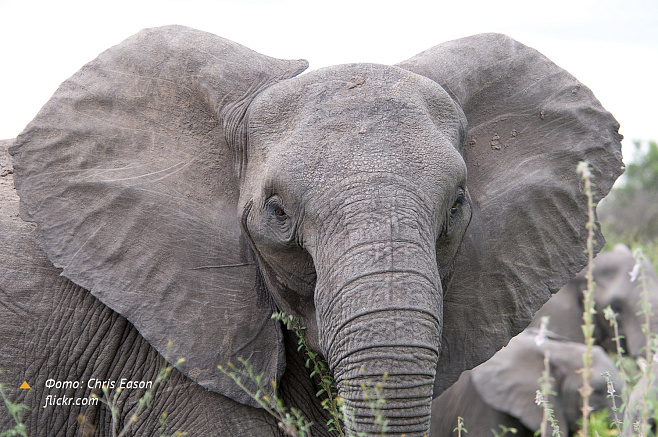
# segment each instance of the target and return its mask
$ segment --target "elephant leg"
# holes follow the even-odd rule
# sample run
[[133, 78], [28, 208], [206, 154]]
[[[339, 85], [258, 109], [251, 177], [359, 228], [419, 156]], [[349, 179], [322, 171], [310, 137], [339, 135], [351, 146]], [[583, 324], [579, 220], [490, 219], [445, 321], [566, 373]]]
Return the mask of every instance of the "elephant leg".
[[[0, 316], [4, 322], [2, 336], [10, 340], [0, 345], [0, 367], [4, 372], [1, 378], [11, 399], [27, 405], [30, 409], [23, 417], [29, 436], [47, 435], [52, 436], [109, 435], [112, 420], [109, 408], [100, 403], [93, 405], [75, 405], [76, 399], [88, 404], [92, 393], [103, 396], [100, 386], [104, 381], [115, 385], [110, 394], [114, 394], [122, 381], [154, 381], [165, 362], [161, 355], [151, 347], [127, 320], [102, 304], [85, 290], [57, 276], [51, 287], [38, 290], [20, 290], [7, 296], [7, 288], [2, 288], [4, 297], [10, 297], [11, 306], [0, 306]], [[207, 391], [173, 368], [169, 380], [156, 387], [153, 393], [154, 399], [150, 408], [139, 413], [137, 422], [131, 428], [141, 435], [158, 435], [160, 417], [167, 412], [167, 432], [184, 431], [192, 435], [226, 435], [229, 429], [231, 435], [280, 435], [275, 421], [263, 411], [240, 404], [223, 396]], [[125, 388], [118, 397], [119, 416], [115, 426], [120, 430], [124, 428], [133, 414], [138, 413], [137, 402], [146, 392], [146, 388]], [[14, 426], [6, 411], [0, 411], [0, 429], [4, 430]], [[17, 387], [26, 380], [32, 389], [22, 390]], [[61, 384], [74, 383], [76, 388], [56, 388]]]

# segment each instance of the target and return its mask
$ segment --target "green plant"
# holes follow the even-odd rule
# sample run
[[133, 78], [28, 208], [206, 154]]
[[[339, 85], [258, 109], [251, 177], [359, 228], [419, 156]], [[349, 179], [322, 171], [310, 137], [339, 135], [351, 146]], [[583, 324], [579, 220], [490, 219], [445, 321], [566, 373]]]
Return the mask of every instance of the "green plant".
[[621, 407], [617, 405], [616, 398], [618, 397], [616, 394], [616, 390], [609, 371], [602, 373], [606, 380], [607, 392], [607, 397], [611, 399], [612, 409], [614, 417], [614, 421], [610, 424], [610, 428], [615, 427], [620, 434], [623, 429], [623, 421], [621, 420], [619, 415], [622, 413]]
[[168, 416], [168, 412], [163, 412], [159, 420], [160, 426], [158, 432], [159, 437], [180, 437], [184, 436], [188, 434], [187, 432], [176, 431], [172, 434], [166, 434], [166, 421]]
[[589, 417], [589, 431], [591, 435], [602, 437], [611, 437], [620, 435], [620, 428], [612, 429], [610, 422], [609, 412], [606, 410], [599, 410], [601, 411], [592, 412]]
[[[550, 356], [548, 348], [544, 347], [544, 357], [543, 361], [544, 367], [542, 374], [539, 380], [540, 388], [536, 393], [535, 403], [543, 408], [543, 413], [540, 431], [541, 437], [546, 437], [548, 430], [548, 424], [550, 424], [552, 429], [552, 436], [558, 436], [562, 434], [557, 421], [554, 416], [554, 412], [552, 404], [548, 401], [549, 397], [556, 394], [552, 389], [552, 385], [553, 379], [550, 375]], [[544, 345], [546, 341], [546, 334], [549, 318], [546, 316], [541, 318], [539, 333], [535, 336], [535, 341], [538, 346]]]
[[579, 163], [576, 171], [581, 175], [584, 182], [584, 187], [587, 198], [588, 220], [586, 227], [588, 233], [586, 250], [588, 257], [588, 264], [585, 277], [587, 281], [587, 286], [583, 293], [583, 323], [582, 327], [586, 349], [583, 355], [583, 363], [582, 376], [583, 384], [579, 391], [582, 398], [582, 411], [583, 421], [582, 436], [588, 436], [588, 426], [589, 422], [588, 417], [592, 410], [589, 401], [593, 389], [590, 384], [592, 357], [592, 348], [594, 344], [594, 328], [593, 317], [596, 313], [594, 306], [594, 280], [593, 276], [594, 264], [593, 260], [594, 256], [594, 246], [596, 243], [594, 239], [595, 223], [595, 205], [593, 199], [593, 187], [591, 170], [588, 163], [584, 161]]
[[342, 415], [336, 388], [332, 377], [329, 371], [328, 366], [317, 353], [313, 352], [306, 338], [306, 327], [302, 326], [298, 318], [292, 315], [288, 315], [283, 312], [276, 312], [272, 314], [272, 319], [283, 322], [287, 328], [295, 333], [298, 338], [298, 351], [303, 350], [307, 358], [305, 365], [311, 371], [310, 378], [315, 378], [321, 389], [316, 393], [316, 397], [326, 396], [321, 403], [322, 407], [331, 414], [331, 419], [327, 423], [328, 429], [337, 431], [340, 436], [343, 437], [344, 433], [341, 426], [343, 415]]
[[494, 430], [496, 429], [491, 429], [491, 431], [494, 437], [505, 437], [508, 433], [513, 434], [517, 434], [518, 430], [516, 428], [504, 426], [505, 425], [499, 425], [500, 431]]
[[[268, 391], [262, 380], [264, 373], [255, 374], [253, 367], [247, 360], [239, 358], [241, 369], [231, 363], [227, 364], [228, 369], [220, 365], [219, 369], [233, 380], [243, 391], [253, 399], [267, 412], [276, 419], [280, 428], [288, 435], [295, 437], [303, 437], [309, 435], [312, 423], [306, 420], [298, 409], [286, 406], [277, 394], [276, 381], [271, 381], [272, 395], [267, 395]], [[309, 377], [317, 382], [320, 388], [315, 395], [321, 399], [321, 405], [331, 416], [327, 423], [328, 430], [337, 432], [339, 436], [344, 437], [342, 405], [327, 365], [317, 353], [313, 352], [306, 338], [306, 327], [302, 326], [298, 318], [283, 312], [274, 312], [272, 318], [281, 322], [298, 337], [298, 351], [303, 351], [307, 358], [304, 366], [310, 370]], [[245, 380], [256, 386], [255, 391], [248, 388]]]
[[[612, 403], [612, 408], [615, 416], [610, 428], [615, 427], [620, 436], [625, 424], [627, 428], [633, 419], [633, 415], [639, 406], [640, 419], [631, 424], [638, 436], [645, 436], [650, 435], [649, 418], [658, 419], [658, 412], [655, 408], [658, 404], [657, 393], [653, 390], [654, 382], [654, 375], [651, 369], [658, 357], [656, 344], [657, 338], [651, 325], [652, 309], [645, 267], [651, 264], [641, 248], [636, 248], [633, 252], [636, 262], [631, 274], [631, 281], [640, 281], [641, 293], [640, 310], [636, 315], [643, 318], [641, 325], [642, 330], [645, 335], [644, 356], [636, 362], [629, 358], [623, 357], [624, 352], [620, 341], [623, 337], [619, 333], [617, 315], [610, 307], [604, 308], [604, 315], [614, 329], [616, 348], [616, 358], [615, 365], [626, 386], [622, 390], [622, 396], [617, 396], [608, 374], [606, 378], [608, 385], [608, 393]], [[640, 392], [640, 400], [631, 404], [630, 395], [631, 388]], [[618, 407], [615, 398], [621, 398], [623, 407]], [[623, 408], [623, 419], [618, 418]], [[600, 430], [599, 434], [603, 435]]]
[[23, 412], [30, 408], [23, 404], [10, 401], [4, 391], [5, 386], [0, 382], [0, 394], [7, 409], [15, 424], [13, 428], [0, 433], [0, 437], [11, 437], [18, 436], [27, 437], [27, 433], [25, 426], [22, 422], [22, 418]]
[[[272, 395], [267, 395], [268, 391], [263, 382], [264, 373], [256, 374], [253, 367], [247, 360], [239, 358], [241, 368], [229, 362], [226, 367], [219, 365], [218, 369], [231, 378], [244, 392], [258, 403], [260, 407], [276, 419], [280, 428], [289, 436], [298, 437], [304, 437], [309, 435], [312, 423], [307, 421], [298, 409], [286, 407], [278, 395], [276, 381], [271, 381]], [[309, 377], [315, 380], [321, 388], [316, 394], [317, 398], [322, 398], [321, 405], [332, 417], [327, 423], [327, 430], [336, 432], [339, 436], [344, 437], [343, 424], [350, 423], [349, 414], [345, 412], [341, 397], [337, 397], [337, 392], [334, 382], [327, 365], [320, 356], [312, 351], [305, 336], [306, 327], [302, 326], [297, 317], [280, 312], [272, 314], [273, 319], [283, 322], [289, 330], [293, 331], [298, 336], [298, 351], [304, 351], [307, 358], [305, 365], [310, 370]], [[379, 427], [381, 436], [385, 435], [387, 431], [388, 421], [382, 411], [382, 407], [386, 402], [383, 396], [383, 385], [388, 374], [384, 374], [382, 382], [372, 384], [362, 368], [365, 383], [360, 386], [365, 401], [373, 413], [375, 425]], [[365, 433], [357, 433], [357, 437], [364, 437]], [[255, 391], [249, 388], [249, 384], [255, 386]]]
[[[628, 375], [626, 371], [626, 361], [623, 355], [625, 352], [621, 345], [621, 339], [624, 337], [619, 334], [619, 327], [616, 314], [609, 305], [604, 310], [604, 316], [609, 322], [614, 332], [614, 340], [616, 348], [615, 361], [615, 365], [624, 384], [621, 397], [622, 405], [629, 405], [629, 392], [628, 387], [632, 380]], [[617, 406], [616, 401], [617, 395], [609, 372], [606, 372], [605, 376], [608, 388], [608, 396], [611, 400], [614, 416], [614, 424], [618, 430], [622, 430], [624, 421], [619, 418], [622, 408]], [[630, 408], [626, 408], [626, 415], [628, 416]]]
[[374, 424], [379, 427], [381, 435], [385, 436], [388, 424], [388, 420], [382, 412], [382, 407], [386, 402], [386, 401], [383, 395], [383, 384], [386, 380], [389, 373], [385, 373], [381, 382], [373, 384], [372, 383], [365, 373], [365, 369], [361, 368], [361, 371], [364, 377], [365, 382], [361, 384], [361, 388], [363, 395], [363, 399], [368, 405], [370, 409], [374, 414]]
[[654, 359], [655, 347], [655, 335], [652, 331], [651, 326], [651, 317], [653, 314], [650, 301], [648, 282], [645, 266], [649, 263], [641, 248], [636, 248], [633, 252], [636, 263], [631, 274], [631, 281], [640, 281], [641, 293], [641, 309], [636, 315], [645, 317], [642, 328], [646, 340], [644, 348], [645, 353], [643, 365], [640, 366], [643, 378], [641, 379], [645, 384], [642, 397], [640, 431], [643, 435], [647, 435], [648, 431], [648, 421], [651, 414], [651, 407], [650, 390], [653, 378], [653, 374], [651, 370]]
[[[313, 422], [307, 421], [299, 410], [295, 408], [287, 408], [277, 393], [277, 388], [275, 380], [270, 382], [273, 390], [273, 395], [267, 395], [268, 391], [263, 384], [264, 373], [255, 374], [253, 367], [246, 359], [238, 358], [242, 366], [241, 369], [231, 363], [227, 364], [228, 369], [220, 365], [218, 369], [223, 373], [230, 377], [242, 390], [259, 404], [259, 406], [278, 421], [278, 425], [286, 435], [294, 437], [304, 437], [308, 436]], [[246, 384], [245, 380], [249, 381], [256, 386], [256, 391], [251, 390]]]
[[464, 421], [462, 417], [458, 415], [458, 419], [457, 426], [453, 431], [458, 433], [458, 437], [462, 437], [462, 433], [467, 434], [468, 432], [464, 425]]

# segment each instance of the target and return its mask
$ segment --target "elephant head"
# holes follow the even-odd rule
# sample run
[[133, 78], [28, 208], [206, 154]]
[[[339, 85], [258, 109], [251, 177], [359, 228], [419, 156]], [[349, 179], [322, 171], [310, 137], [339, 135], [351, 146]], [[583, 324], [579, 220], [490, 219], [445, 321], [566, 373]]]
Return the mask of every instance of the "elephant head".
[[462, 371], [483, 362], [524, 328], [544, 301], [585, 264], [586, 202], [576, 167], [580, 160], [590, 162], [601, 198], [622, 171], [618, 126], [585, 86], [535, 51], [503, 35], [480, 35], [440, 45], [396, 66], [349, 64], [301, 74], [307, 62], [272, 59], [216, 36], [186, 28], [173, 26], [146, 30], [105, 52], [64, 83], [20, 136], [12, 150], [23, 219], [38, 223], [37, 241], [56, 267], [115, 311], [125, 316], [159, 352], [173, 339], [173, 356], [188, 358], [180, 370], [203, 387], [248, 405], [257, 405], [215, 367], [243, 356], [268, 380], [279, 380], [286, 369], [285, 335], [270, 315], [277, 308], [298, 316], [307, 328], [309, 344], [328, 361], [353, 422], [353, 431], [374, 431], [372, 412], [365, 408], [357, 389], [365, 374], [376, 382], [388, 373], [384, 389], [390, 432], [421, 436], [429, 430], [431, 399], [453, 383]]
[[[545, 368], [544, 357], [548, 353], [552, 395], [546, 400], [552, 404], [554, 417], [564, 435], [572, 435], [580, 429], [578, 421], [581, 417], [582, 399], [578, 390], [582, 385], [582, 358], [586, 348], [584, 344], [549, 337], [541, 344], [536, 344], [536, 330], [527, 330], [511, 340], [507, 346], [495, 354], [490, 360], [471, 370], [463, 373], [458, 381], [433, 402], [433, 410], [437, 412], [452, 412], [432, 419], [432, 436], [451, 436], [459, 415], [463, 417], [466, 429], [474, 435], [487, 435], [491, 429], [498, 430], [499, 425], [516, 428], [519, 436], [533, 436], [542, 424], [543, 408], [535, 403], [536, 393], [540, 388], [539, 381]], [[602, 348], [595, 346], [592, 350], [590, 384], [593, 389], [589, 403], [594, 411], [607, 409], [613, 418], [612, 405], [607, 396], [607, 381], [602, 374], [608, 371], [617, 391], [621, 392], [615, 365]]]
[[[614, 329], [605, 318], [605, 308], [609, 307], [616, 313], [621, 345], [625, 352], [631, 356], [640, 356], [646, 343], [646, 339], [642, 326], [645, 322], [644, 316], [640, 315], [642, 308], [642, 290], [641, 281], [631, 277], [636, 261], [630, 249], [626, 246], [619, 244], [610, 251], [599, 254], [593, 261], [594, 297], [596, 311], [594, 336], [596, 343], [612, 353], [617, 353]], [[583, 270], [571, 280], [537, 312], [531, 326], [539, 326], [540, 317], [550, 316], [549, 329], [557, 334], [578, 342], [583, 342], [584, 338], [579, 321], [582, 317], [583, 307], [583, 291], [587, 288], [586, 270]], [[647, 298], [650, 305], [654, 308], [658, 307], [658, 282], [652, 267], [647, 263], [644, 267], [646, 272]], [[655, 333], [658, 329], [658, 321], [654, 315], [650, 320], [650, 330]]]

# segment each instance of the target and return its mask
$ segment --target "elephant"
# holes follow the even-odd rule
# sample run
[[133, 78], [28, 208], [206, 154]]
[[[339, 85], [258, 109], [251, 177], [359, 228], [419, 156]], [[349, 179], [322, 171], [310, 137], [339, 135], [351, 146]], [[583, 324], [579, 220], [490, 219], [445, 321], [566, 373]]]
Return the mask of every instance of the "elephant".
[[[542, 345], [536, 342], [537, 329], [527, 329], [512, 340], [489, 360], [473, 369], [463, 372], [457, 382], [435, 399], [432, 404], [433, 416], [430, 436], [449, 436], [458, 434], [454, 431], [459, 416], [463, 418], [465, 427], [469, 434], [478, 436], [493, 435], [490, 430], [502, 432], [500, 425], [516, 429], [515, 437], [533, 437], [536, 431], [540, 429], [543, 417], [543, 408], [535, 403], [536, 391], [540, 389], [539, 381], [544, 370], [544, 350], [548, 350], [552, 395], [548, 399], [554, 410], [554, 416], [564, 436], [574, 435], [579, 428], [578, 421], [581, 417], [582, 400], [578, 390], [582, 385], [582, 374], [578, 372], [582, 367], [582, 358], [586, 348], [585, 344], [569, 341], [560, 337], [548, 337]], [[589, 382], [593, 389], [589, 404], [593, 411], [608, 410], [613, 418], [612, 404], [607, 397], [607, 380], [602, 374], [608, 372], [616, 390], [621, 392], [615, 365], [600, 345], [592, 348], [592, 369]]]
[[[305, 339], [311, 351], [326, 362], [347, 418], [345, 435], [379, 433], [379, 428], [359, 389], [366, 380], [381, 385], [389, 435], [424, 436], [430, 431], [431, 401], [456, 380], [462, 372], [485, 361], [525, 328], [541, 305], [586, 264], [587, 198], [576, 166], [587, 160], [597, 186], [595, 202], [604, 197], [623, 170], [618, 123], [583, 84], [534, 50], [502, 34], [483, 34], [443, 43], [396, 65], [346, 64], [305, 72], [307, 61], [274, 59], [215, 35], [181, 26], [145, 29], [101, 54], [66, 81], [10, 145], [19, 212], [3, 204], [0, 325], [0, 367], [7, 385], [29, 383], [31, 390], [15, 390], [12, 398], [31, 407], [24, 420], [31, 435], [74, 435], [81, 422], [99, 436], [109, 434], [110, 415], [104, 405], [43, 405], [47, 397], [89, 398], [91, 381], [151, 381], [166, 357], [175, 367], [168, 382], [154, 391], [154, 406], [140, 413], [134, 428], [142, 435], [156, 434], [162, 412], [168, 413], [167, 426], [196, 435], [270, 436], [283, 434], [275, 419], [216, 366], [245, 360], [264, 381], [275, 381], [279, 398], [313, 422], [313, 436], [329, 435], [316, 379], [311, 379], [296, 336], [270, 317], [275, 310], [296, 316], [306, 329]], [[119, 415], [127, 424], [144, 389], [136, 387], [120, 392]], [[597, 232], [597, 252], [604, 240]]]
[[[649, 371], [638, 379], [629, 395], [628, 402], [624, 411], [624, 422], [623, 435], [631, 436], [638, 434], [638, 430], [649, 436], [654, 436], [658, 435], [658, 429], [656, 421], [658, 414], [655, 402], [658, 397], [658, 366], [654, 361]], [[646, 430], [642, 431], [643, 414], [646, 414]]]
[[[646, 339], [642, 326], [645, 322], [644, 316], [638, 313], [642, 310], [641, 301], [642, 286], [641, 281], [632, 279], [630, 275], [634, 268], [636, 261], [630, 249], [622, 244], [616, 244], [611, 251], [601, 253], [593, 260], [594, 297], [596, 314], [594, 318], [594, 342], [613, 354], [617, 352], [614, 329], [606, 318], [604, 309], [608, 306], [616, 313], [621, 346], [626, 354], [635, 357], [643, 356]], [[578, 342], [584, 342], [583, 332], [581, 328], [583, 308], [583, 291], [587, 288], [586, 270], [583, 270], [565, 285], [538, 311], [530, 326], [538, 327], [543, 316], [550, 316], [549, 329], [556, 334]], [[648, 303], [654, 308], [658, 308], [658, 283], [655, 272], [649, 263], [645, 263], [644, 268], [646, 278]], [[654, 315], [650, 320], [650, 328], [652, 332], [658, 332], [658, 320]]]

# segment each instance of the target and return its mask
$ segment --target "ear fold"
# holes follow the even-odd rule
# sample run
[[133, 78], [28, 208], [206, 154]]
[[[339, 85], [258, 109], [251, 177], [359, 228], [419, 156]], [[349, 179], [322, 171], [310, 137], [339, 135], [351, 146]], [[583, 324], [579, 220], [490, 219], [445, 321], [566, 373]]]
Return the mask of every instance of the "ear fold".
[[[443, 339], [435, 393], [439, 393], [456, 380], [462, 370], [471, 368], [487, 359], [527, 325], [544, 302], [586, 264], [587, 202], [576, 167], [580, 161], [587, 160], [591, 165], [596, 186], [595, 201], [602, 199], [622, 171], [620, 136], [617, 123], [584, 85], [539, 53], [503, 35], [485, 34], [440, 44], [398, 65], [432, 79], [441, 85], [463, 109], [468, 121], [467, 143], [463, 148], [468, 170], [468, 185], [473, 204], [473, 217], [455, 264], [453, 279], [444, 297], [444, 318]], [[604, 240], [598, 229], [595, 236], [597, 251]]]
[[252, 254], [240, 234], [237, 206], [239, 173], [244, 160], [243, 118], [248, 105], [259, 91], [276, 82], [292, 77], [306, 69], [306, 61], [285, 61], [266, 57], [220, 37], [183, 27], [174, 26], [145, 30], [100, 55], [65, 82], [18, 138], [13, 149], [16, 185], [21, 198], [21, 217], [38, 224], [37, 241], [63, 275], [88, 290], [108, 306], [125, 316], [155, 348], [164, 354], [168, 340], [173, 342], [171, 359], [187, 358], [181, 371], [204, 387], [250, 405], [255, 402], [217, 371], [217, 365], [244, 356], [267, 379], [279, 378], [284, 368], [280, 329], [270, 318], [272, 306], [261, 288]]

